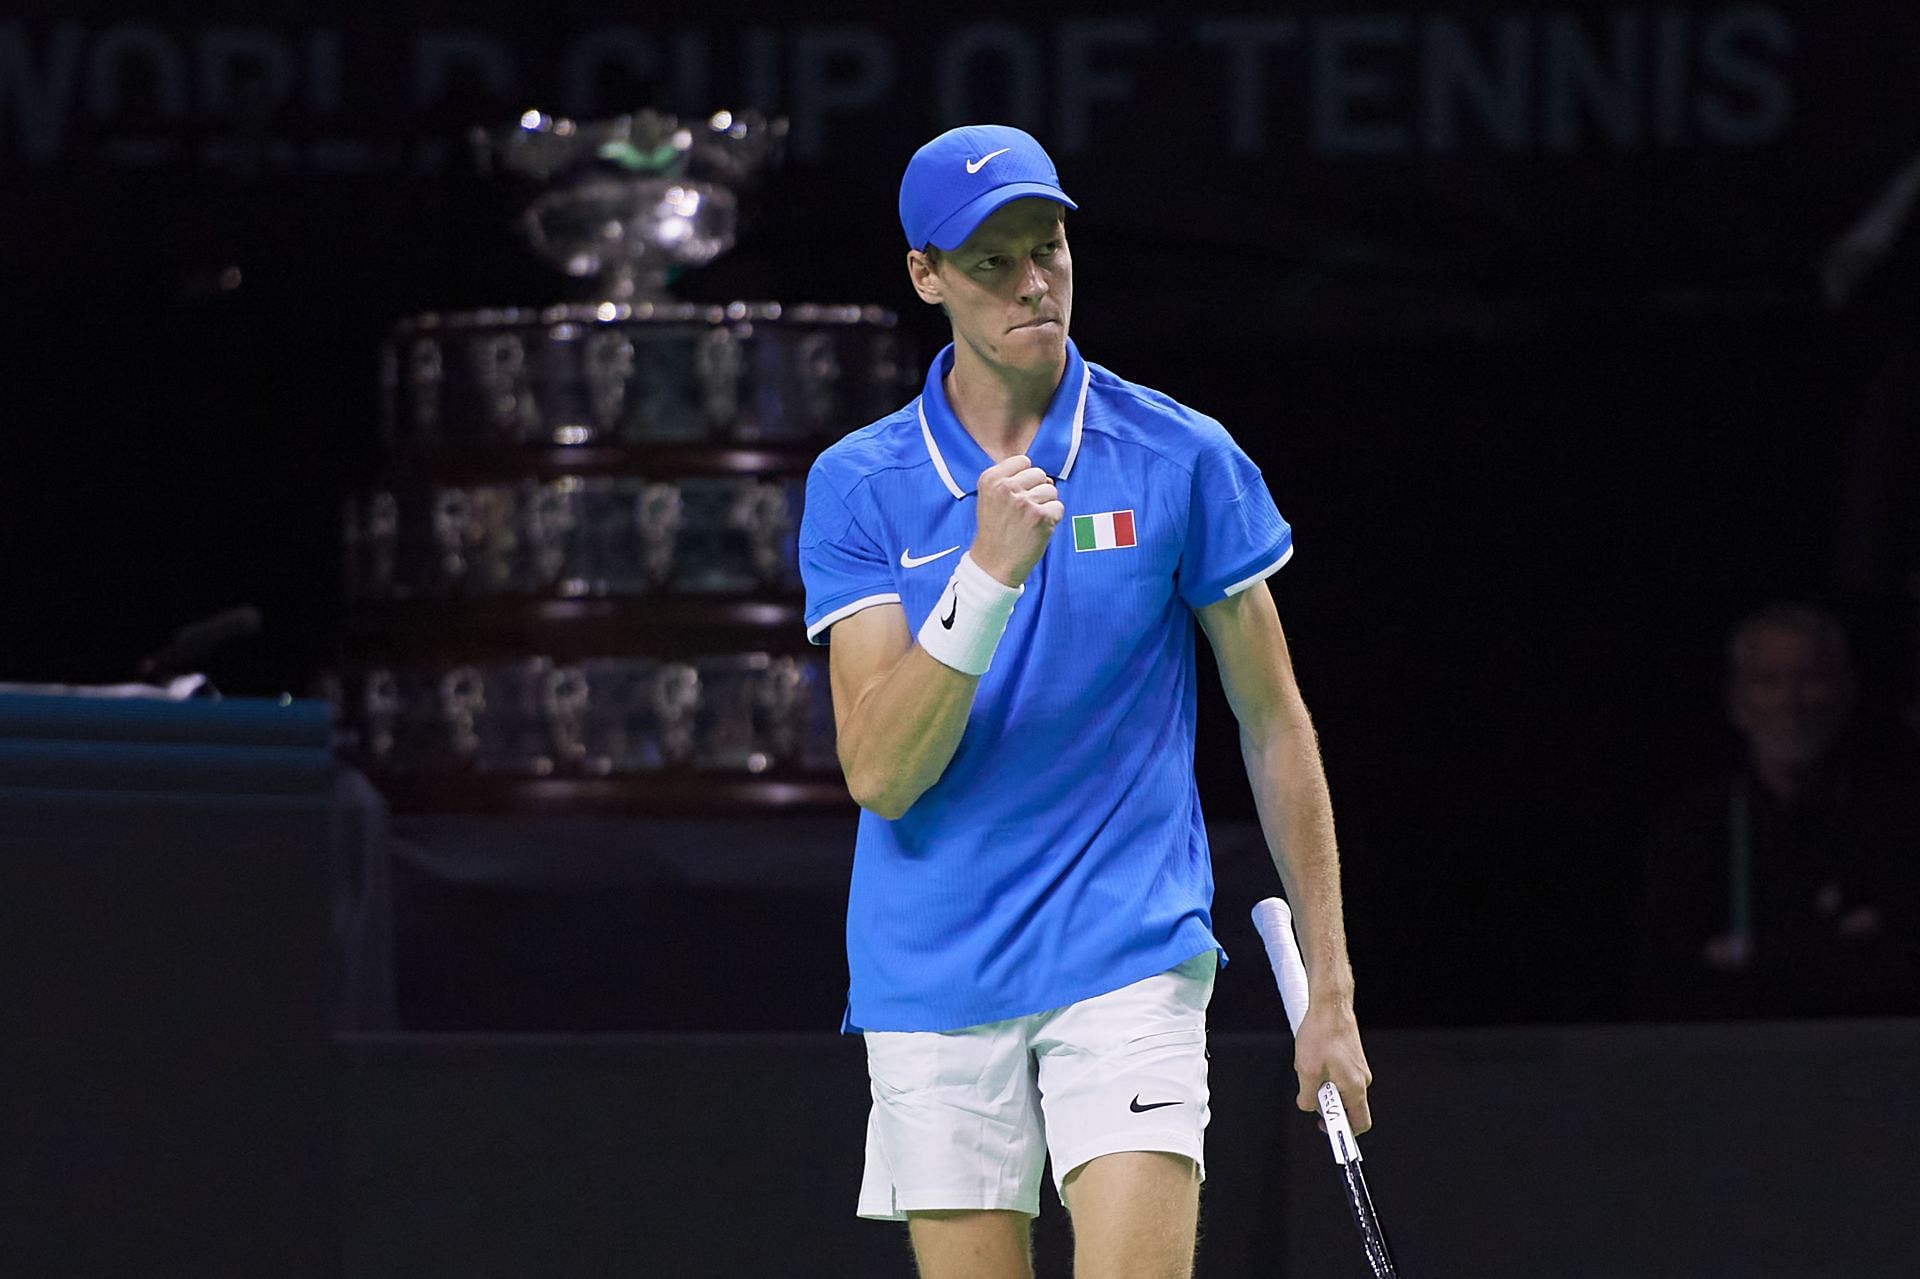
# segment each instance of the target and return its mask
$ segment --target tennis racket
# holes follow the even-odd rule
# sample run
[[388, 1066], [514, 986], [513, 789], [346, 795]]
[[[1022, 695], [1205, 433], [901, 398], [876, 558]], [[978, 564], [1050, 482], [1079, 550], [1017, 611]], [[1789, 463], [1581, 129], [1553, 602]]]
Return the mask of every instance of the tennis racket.
[[[1336, 1085], [1330, 1080], [1321, 1084], [1316, 1098], [1334, 1157], [1343, 1175], [1348, 1203], [1370, 1272], [1377, 1279], [1397, 1279], [1397, 1272], [1384, 1232], [1374, 1208], [1361, 1165], [1361, 1156]], [[1308, 980], [1293, 931], [1291, 911], [1285, 900], [1271, 896], [1253, 907], [1253, 921], [1264, 942], [1287, 1013], [1290, 1025], [1296, 1036], [1308, 1008]]]

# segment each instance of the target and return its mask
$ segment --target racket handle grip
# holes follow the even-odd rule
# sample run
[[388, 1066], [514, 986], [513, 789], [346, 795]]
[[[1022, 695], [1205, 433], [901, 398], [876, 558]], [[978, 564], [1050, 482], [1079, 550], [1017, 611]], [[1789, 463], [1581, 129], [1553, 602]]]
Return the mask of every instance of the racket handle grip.
[[1308, 979], [1293, 931], [1290, 907], [1284, 899], [1270, 896], [1253, 907], [1253, 921], [1263, 941], [1286, 1011], [1291, 1029], [1296, 1036], [1307, 1011], [1309, 999]]
[[[1309, 984], [1293, 929], [1290, 907], [1282, 898], [1270, 897], [1254, 905], [1252, 918], [1265, 946], [1293, 1033], [1297, 1034], [1309, 1006]], [[1337, 1087], [1329, 1080], [1320, 1085], [1316, 1099], [1335, 1161], [1344, 1165], [1361, 1157]]]
[[1321, 1084], [1316, 1098], [1320, 1115], [1324, 1121], [1330, 1146], [1335, 1160], [1342, 1165], [1361, 1160], [1361, 1155], [1344, 1108], [1344, 1104], [1334, 1083], [1330, 1079]]

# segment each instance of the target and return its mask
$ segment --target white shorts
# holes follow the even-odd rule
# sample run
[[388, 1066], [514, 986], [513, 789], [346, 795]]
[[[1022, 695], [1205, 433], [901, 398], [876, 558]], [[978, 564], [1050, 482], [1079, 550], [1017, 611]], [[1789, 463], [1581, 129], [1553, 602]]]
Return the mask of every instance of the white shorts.
[[1006, 1209], [1037, 1216], [1044, 1160], [1051, 1155], [1057, 1194], [1069, 1173], [1096, 1156], [1125, 1151], [1166, 1151], [1190, 1158], [1204, 1180], [1203, 1133], [1209, 1118], [1204, 1014], [1215, 982], [1216, 952], [1209, 950], [1161, 974], [1062, 1008], [948, 1032], [866, 1032], [872, 1098], [858, 1216], [895, 1221], [916, 1210]]

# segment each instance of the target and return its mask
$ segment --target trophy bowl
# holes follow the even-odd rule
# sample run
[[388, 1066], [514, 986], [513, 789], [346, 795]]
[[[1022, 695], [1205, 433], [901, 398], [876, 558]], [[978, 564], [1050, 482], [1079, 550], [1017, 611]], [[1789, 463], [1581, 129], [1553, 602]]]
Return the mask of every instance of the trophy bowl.
[[601, 280], [609, 300], [663, 297], [675, 269], [706, 264], [732, 247], [738, 234], [738, 193], [779, 160], [788, 122], [749, 112], [718, 111], [703, 121], [690, 122], [648, 110], [596, 121], [578, 122], [529, 110], [513, 128], [473, 130], [470, 139], [482, 174], [502, 174], [539, 187], [521, 220], [521, 231], [536, 255], [570, 276]]
[[663, 295], [673, 270], [708, 263], [732, 246], [737, 236], [738, 202], [733, 192], [716, 184], [683, 179], [595, 174], [537, 196], [523, 216], [523, 233], [536, 255], [569, 275], [582, 278], [605, 278], [610, 301]]

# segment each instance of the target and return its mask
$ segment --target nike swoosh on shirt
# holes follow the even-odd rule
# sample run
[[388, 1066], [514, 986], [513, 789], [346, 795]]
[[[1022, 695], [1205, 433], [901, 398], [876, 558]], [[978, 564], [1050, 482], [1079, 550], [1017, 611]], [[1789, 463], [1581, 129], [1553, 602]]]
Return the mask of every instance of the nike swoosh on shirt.
[[939, 552], [917, 557], [911, 555], [909, 548], [903, 548], [900, 560], [901, 567], [909, 569], [918, 567], [937, 560], [958, 550], [959, 546], [953, 546]]
[[970, 160], [966, 162], [967, 171], [970, 175], [977, 174], [990, 160], [1008, 151], [1012, 148], [1003, 148], [981, 157], [977, 160]]

